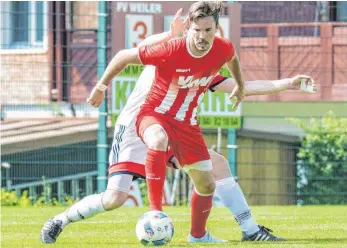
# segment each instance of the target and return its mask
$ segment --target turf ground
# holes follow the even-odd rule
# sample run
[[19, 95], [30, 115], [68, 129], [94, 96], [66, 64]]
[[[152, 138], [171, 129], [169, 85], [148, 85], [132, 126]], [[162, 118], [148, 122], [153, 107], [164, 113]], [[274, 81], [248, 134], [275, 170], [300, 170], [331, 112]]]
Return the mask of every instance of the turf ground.
[[[214, 208], [208, 223], [213, 235], [229, 240], [229, 244], [217, 245], [189, 245], [186, 240], [190, 225], [188, 207], [169, 207], [164, 209], [173, 220], [175, 228], [175, 237], [168, 247], [278, 247], [301, 247], [305, 248], [318, 247], [347, 247], [347, 206], [309, 206], [305, 207], [287, 206], [263, 207], [252, 207], [253, 214], [258, 222], [274, 230], [274, 233], [291, 241], [280, 243], [240, 243], [241, 233], [231, 214], [224, 208]], [[148, 209], [130, 208], [124, 208], [110, 212], [101, 214], [95, 217], [71, 225], [64, 229], [55, 245], [45, 245], [49, 247], [120, 247], [129, 248], [142, 246], [137, 240], [135, 234], [135, 227], [136, 221], [143, 212]], [[1, 232], [1, 247], [45, 247], [39, 241], [40, 230], [44, 222], [49, 218], [65, 209], [60, 207], [42, 208], [32, 208], [2, 207]]]

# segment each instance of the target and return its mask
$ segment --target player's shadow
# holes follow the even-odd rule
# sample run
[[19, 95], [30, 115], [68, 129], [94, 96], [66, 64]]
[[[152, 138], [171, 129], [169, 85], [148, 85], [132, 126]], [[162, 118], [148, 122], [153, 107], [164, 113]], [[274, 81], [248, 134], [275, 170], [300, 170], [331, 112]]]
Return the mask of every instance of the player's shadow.
[[167, 248], [174, 247], [202, 247], [206, 246], [211, 247], [211, 245], [218, 247], [231, 247], [229, 246], [233, 243], [229, 242], [227, 243], [197, 243], [192, 244], [187, 242], [187, 243], [183, 244], [185, 243], [179, 244], [171, 243], [164, 247], [169, 247]]
[[[246, 242], [242, 242], [238, 240], [228, 240], [228, 243], [219, 243], [213, 244], [213, 246], [224, 247], [228, 247], [231, 245], [236, 245], [242, 243], [249, 245], [256, 245], [268, 243], [272, 245], [275, 244], [281, 246], [279, 245], [310, 244], [335, 244], [333, 243], [340, 244], [347, 244], [347, 238], [313, 238], [309, 239], [288, 239], [288, 241], [276, 242], [254, 242], [250, 241]], [[110, 241], [104, 240], [105, 241], [88, 242], [84, 244], [87, 245], [107, 245], [112, 244], [117, 246], [114, 247], [127, 247], [127, 245], [132, 245], [140, 244], [137, 242], [129, 242], [128, 244], [120, 243], [115, 243], [114, 241]], [[174, 243], [170, 243], [167, 247], [196, 247], [196, 244], [182, 243], [178, 244]], [[73, 242], [67, 242], [69, 241], [62, 243], [65, 244], [74, 245], [77, 243]], [[199, 244], [199, 247], [208, 246], [212, 245], [210, 244]]]
[[322, 238], [300, 239], [289, 239], [288, 242], [311, 242], [318, 243], [327, 243], [332, 244], [330, 243], [335, 243], [335, 242], [339, 244], [343, 243], [347, 243], [347, 237], [345, 238]]
[[309, 239], [305, 238], [307, 239], [289, 239], [286, 241], [263, 242], [261, 241], [257, 242], [251, 241], [244, 242], [233, 240], [229, 240], [227, 244], [231, 244], [235, 245], [237, 244], [244, 243], [248, 245], [256, 245], [268, 243], [273, 245], [274, 244], [281, 246], [279, 245], [289, 245], [308, 244], [347, 244], [347, 238], [313, 238]]

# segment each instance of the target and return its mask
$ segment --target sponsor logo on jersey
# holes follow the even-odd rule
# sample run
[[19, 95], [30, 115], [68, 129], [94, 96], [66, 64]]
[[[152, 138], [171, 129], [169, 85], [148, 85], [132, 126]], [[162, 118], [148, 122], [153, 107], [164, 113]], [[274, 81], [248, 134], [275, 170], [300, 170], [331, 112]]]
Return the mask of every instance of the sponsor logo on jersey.
[[185, 73], [186, 72], [190, 72], [190, 69], [176, 69], [176, 72]]
[[161, 177], [156, 177], [146, 176], [147, 179], [156, 180], [161, 180]]
[[184, 77], [186, 76], [180, 76], [178, 80], [178, 84], [182, 87], [180, 88], [190, 88], [196, 86], [206, 86], [212, 80], [214, 76], [198, 78], [193, 80], [194, 76], [190, 76]]

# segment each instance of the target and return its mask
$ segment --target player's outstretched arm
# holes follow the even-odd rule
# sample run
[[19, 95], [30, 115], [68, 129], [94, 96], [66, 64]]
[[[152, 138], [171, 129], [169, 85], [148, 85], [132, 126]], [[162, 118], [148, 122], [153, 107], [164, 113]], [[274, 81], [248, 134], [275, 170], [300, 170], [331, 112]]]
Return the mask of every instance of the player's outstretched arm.
[[125, 49], [120, 51], [116, 54], [108, 65], [103, 75], [97, 84], [93, 89], [87, 101], [90, 104], [95, 107], [99, 107], [104, 99], [104, 92], [114, 76], [118, 75], [128, 64], [141, 64], [138, 53], [138, 48], [133, 48], [131, 49]]
[[[291, 78], [287, 78], [278, 80], [264, 80], [246, 81], [244, 89], [245, 89], [245, 96], [260, 95], [272, 94], [288, 90], [300, 90], [304, 92], [314, 93], [318, 91], [314, 83], [314, 81], [310, 76], [302, 75], [298, 75]], [[231, 93], [234, 89], [237, 84], [234, 79], [228, 78], [218, 85], [212, 88], [214, 90], [219, 91], [227, 93]]]
[[241, 65], [238, 57], [235, 51], [235, 54], [231, 61], [227, 62], [226, 64], [234, 79], [237, 85], [237, 87], [234, 87], [233, 91], [231, 93], [230, 98], [235, 97], [237, 98], [237, 100], [233, 107], [234, 110], [242, 100], [245, 94], [244, 91], [244, 85], [245, 85], [241, 69]]
[[139, 47], [147, 45], [153, 45], [160, 44], [160, 43], [168, 41], [181, 35], [185, 30], [188, 25], [189, 22], [188, 15], [182, 23], [182, 19], [181, 21], [182, 13], [183, 9], [182, 8], [177, 11], [177, 12], [175, 16], [170, 25], [170, 29], [168, 32], [164, 32], [159, 34], [152, 35], [143, 40], [138, 46]]

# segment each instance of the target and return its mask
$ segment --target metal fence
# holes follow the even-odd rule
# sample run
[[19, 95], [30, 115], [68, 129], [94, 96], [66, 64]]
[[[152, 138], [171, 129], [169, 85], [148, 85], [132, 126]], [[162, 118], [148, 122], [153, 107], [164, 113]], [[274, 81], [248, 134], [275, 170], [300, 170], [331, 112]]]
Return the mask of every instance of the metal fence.
[[[86, 104], [85, 100], [97, 80], [98, 61], [97, 57], [98, 11], [98, 2], [25, 2], [1, 2], [1, 69], [1, 143], [2, 149], [1, 186], [10, 190], [22, 185], [21, 190], [28, 189], [30, 194], [35, 198], [43, 192], [45, 183], [53, 185], [51, 195], [59, 199], [65, 194], [78, 198], [97, 190], [96, 176], [97, 166], [97, 111]], [[312, 96], [300, 94], [284, 93], [280, 95], [250, 97], [249, 101], [334, 101], [342, 103], [346, 101], [347, 85], [347, 63], [345, 58], [347, 53], [346, 4], [342, 2], [288, 2], [242, 2], [240, 55], [246, 80], [275, 79], [292, 76], [300, 73], [309, 74], [316, 78], [322, 93]], [[296, 158], [300, 145], [299, 139], [274, 139], [272, 132], [266, 132], [262, 136], [247, 134], [240, 130], [238, 136], [237, 159], [236, 163], [238, 180], [251, 204], [293, 204], [315, 203], [347, 203], [347, 190], [331, 191], [322, 194], [315, 192], [316, 187], [302, 189], [309, 179], [313, 184], [334, 185], [341, 182], [347, 184], [346, 173], [329, 177], [324, 175], [303, 179], [300, 161]], [[217, 149], [227, 157], [228, 153], [227, 142], [227, 133], [225, 129], [219, 141], [215, 130], [203, 130], [209, 147]], [[107, 61], [111, 59], [112, 32], [111, 25], [114, 14], [112, 3], [108, 3], [107, 20]], [[189, 194], [189, 179], [182, 173], [181, 184], [177, 193], [177, 203], [184, 203]], [[173, 185], [174, 172], [168, 171], [169, 185]], [[251, 117], [261, 120], [267, 117], [260, 113]], [[274, 124], [284, 116], [272, 116]], [[112, 137], [111, 127], [108, 136]], [[111, 105], [111, 93], [108, 100]], [[39, 181], [45, 182], [40, 186]]]

